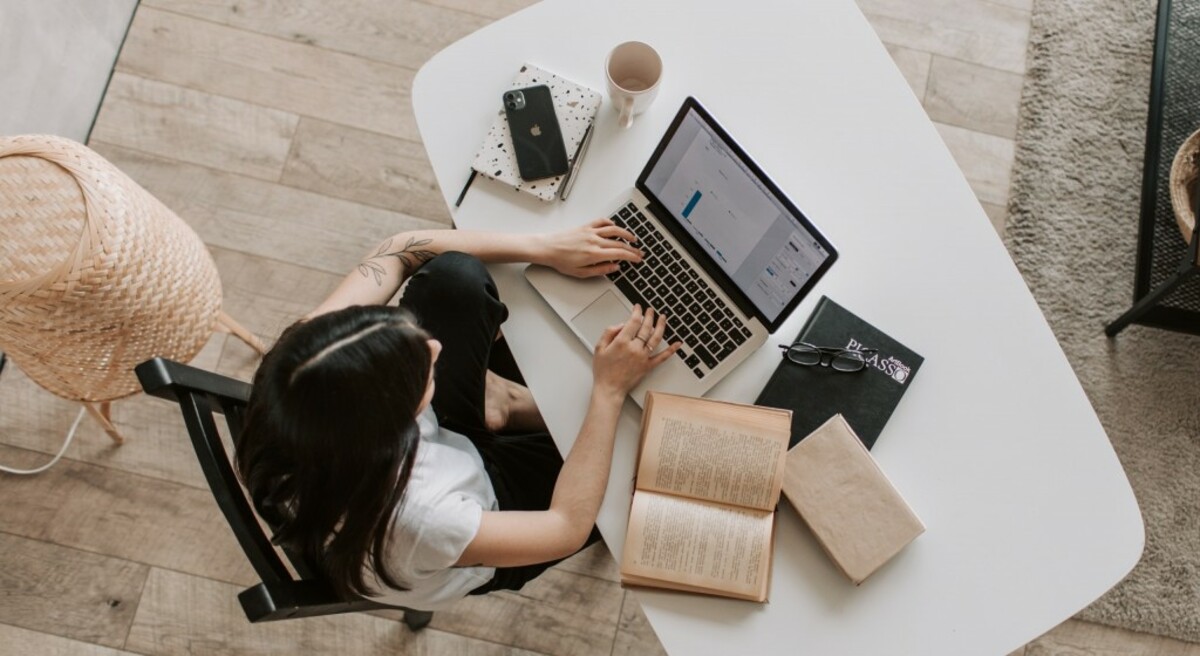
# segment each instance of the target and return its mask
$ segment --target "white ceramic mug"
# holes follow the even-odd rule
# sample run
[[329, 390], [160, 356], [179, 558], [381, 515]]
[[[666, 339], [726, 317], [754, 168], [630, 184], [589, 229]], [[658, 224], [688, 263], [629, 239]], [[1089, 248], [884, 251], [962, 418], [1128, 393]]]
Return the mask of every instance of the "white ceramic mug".
[[662, 60], [658, 53], [649, 45], [638, 41], [629, 41], [618, 45], [609, 53], [605, 65], [609, 94], [615, 109], [620, 113], [619, 124], [624, 129], [630, 128], [634, 116], [643, 112], [656, 97], [663, 70]]

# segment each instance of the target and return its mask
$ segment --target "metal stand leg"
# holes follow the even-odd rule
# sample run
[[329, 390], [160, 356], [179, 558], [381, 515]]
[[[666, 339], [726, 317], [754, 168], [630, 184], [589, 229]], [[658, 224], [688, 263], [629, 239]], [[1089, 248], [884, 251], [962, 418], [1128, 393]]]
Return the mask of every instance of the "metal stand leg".
[[1174, 277], [1166, 281], [1134, 304], [1131, 308], [1105, 328], [1105, 332], [1108, 337], [1113, 337], [1155, 305], [1193, 275], [1200, 271], [1197, 265], [1197, 258], [1200, 253], [1200, 229], [1193, 229], [1188, 249]]

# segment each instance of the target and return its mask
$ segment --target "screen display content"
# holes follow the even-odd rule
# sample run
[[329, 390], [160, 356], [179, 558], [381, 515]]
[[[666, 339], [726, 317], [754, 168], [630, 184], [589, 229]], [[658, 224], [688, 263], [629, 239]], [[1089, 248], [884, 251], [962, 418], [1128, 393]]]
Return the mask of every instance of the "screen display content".
[[703, 118], [693, 108], [686, 115], [645, 180], [645, 186], [674, 219], [724, 271], [769, 321], [774, 321], [831, 254], [794, 214]]

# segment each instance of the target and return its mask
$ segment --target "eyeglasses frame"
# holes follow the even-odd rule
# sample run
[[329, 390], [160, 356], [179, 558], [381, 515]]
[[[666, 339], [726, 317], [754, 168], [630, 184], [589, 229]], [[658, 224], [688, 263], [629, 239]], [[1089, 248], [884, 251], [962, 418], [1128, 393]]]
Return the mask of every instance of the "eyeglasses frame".
[[[783, 352], [783, 356], [787, 361], [800, 366], [819, 366], [828, 368], [841, 373], [857, 373], [865, 370], [867, 365], [865, 356], [878, 353], [878, 349], [870, 348], [856, 349], [818, 346], [805, 342], [797, 342], [790, 344], [780, 344], [779, 346]], [[859, 356], [862, 366], [852, 370], [838, 369], [832, 365], [833, 359], [845, 353], [852, 353]], [[815, 363], [806, 363], [798, 362], [789, 356], [791, 349], [798, 346], [802, 346], [811, 349], [819, 354], [819, 361]]]

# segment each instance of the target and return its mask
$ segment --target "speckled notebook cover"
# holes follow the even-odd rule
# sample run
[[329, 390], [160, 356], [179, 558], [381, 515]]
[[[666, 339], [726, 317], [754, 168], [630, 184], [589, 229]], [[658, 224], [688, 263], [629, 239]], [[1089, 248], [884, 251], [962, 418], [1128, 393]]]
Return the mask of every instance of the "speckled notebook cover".
[[[516, 89], [543, 84], [550, 88], [565, 147], [573, 169], [575, 156], [590, 124], [594, 121], [602, 101], [600, 93], [530, 64], [524, 64], [510, 87]], [[472, 163], [472, 168], [480, 174], [546, 201], [554, 200], [566, 175], [528, 182], [520, 178], [505, 113], [497, 98], [497, 115]]]

